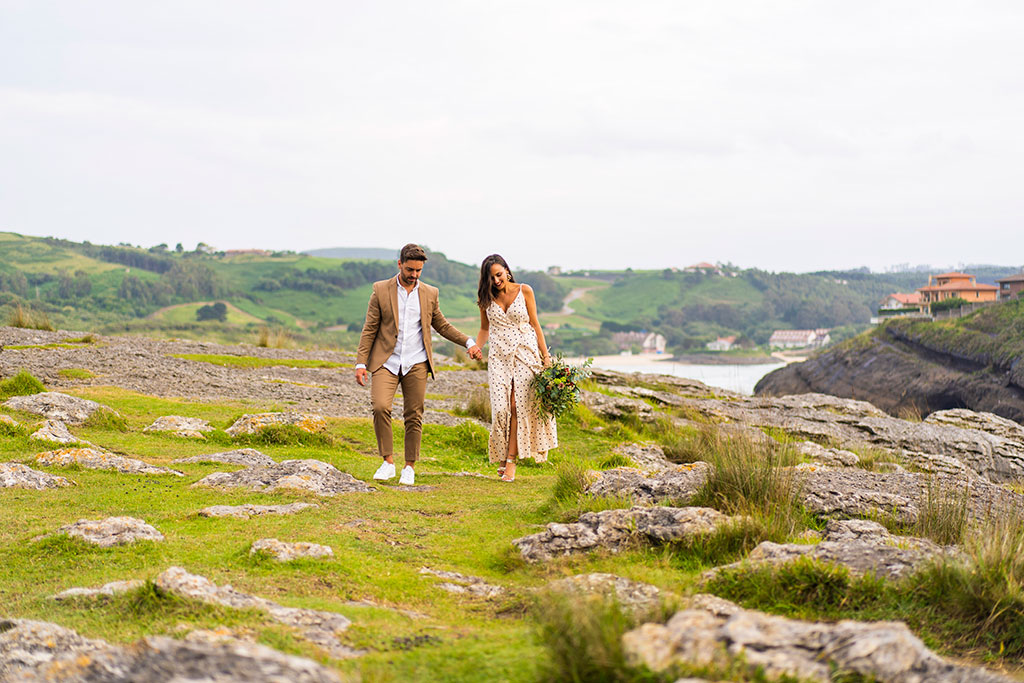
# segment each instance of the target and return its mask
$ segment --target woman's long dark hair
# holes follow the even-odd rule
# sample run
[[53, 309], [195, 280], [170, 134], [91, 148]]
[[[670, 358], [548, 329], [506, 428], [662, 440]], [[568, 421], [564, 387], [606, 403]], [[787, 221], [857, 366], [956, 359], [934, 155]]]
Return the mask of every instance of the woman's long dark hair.
[[497, 264], [502, 266], [507, 273], [509, 282], [515, 282], [511, 271], [507, 263], [503, 257], [497, 254], [493, 254], [486, 257], [481, 266], [481, 272], [478, 290], [477, 304], [482, 311], [487, 309], [492, 301], [495, 299], [495, 294], [491, 280], [490, 272], [493, 265]]

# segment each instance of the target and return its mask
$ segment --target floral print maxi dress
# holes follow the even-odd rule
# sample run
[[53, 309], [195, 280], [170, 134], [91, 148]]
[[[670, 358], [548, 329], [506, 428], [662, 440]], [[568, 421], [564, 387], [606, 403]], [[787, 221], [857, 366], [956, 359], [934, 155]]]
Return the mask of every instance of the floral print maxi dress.
[[518, 425], [517, 434], [519, 459], [530, 458], [540, 463], [547, 460], [547, 451], [558, 446], [555, 418], [542, 414], [532, 386], [533, 377], [543, 369], [536, 333], [530, 322], [522, 287], [506, 311], [494, 300], [485, 311], [489, 320], [490, 350], [488, 361], [489, 392], [492, 412], [492, 424], [489, 440], [489, 458], [491, 462], [503, 462], [507, 457], [511, 416], [511, 400], [515, 401]]

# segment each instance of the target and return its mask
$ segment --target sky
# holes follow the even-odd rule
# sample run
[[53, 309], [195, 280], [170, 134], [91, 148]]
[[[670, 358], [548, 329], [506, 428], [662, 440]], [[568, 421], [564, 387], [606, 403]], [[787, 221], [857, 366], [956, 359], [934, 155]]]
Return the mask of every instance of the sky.
[[211, 245], [219, 249], [301, 250], [340, 246], [392, 248], [414, 241], [468, 264], [496, 251], [518, 268], [660, 268], [706, 261], [793, 272], [897, 264], [1024, 264], [1024, 4], [1016, 0], [671, 0], [301, 1], [0, 0], [0, 230], [102, 243]]

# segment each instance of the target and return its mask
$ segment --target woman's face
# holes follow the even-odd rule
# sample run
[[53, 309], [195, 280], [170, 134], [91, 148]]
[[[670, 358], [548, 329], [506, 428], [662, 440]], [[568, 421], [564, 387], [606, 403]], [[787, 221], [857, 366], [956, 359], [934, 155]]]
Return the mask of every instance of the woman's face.
[[508, 272], [501, 264], [495, 263], [490, 267], [490, 278], [493, 288], [500, 290], [504, 289], [508, 281]]

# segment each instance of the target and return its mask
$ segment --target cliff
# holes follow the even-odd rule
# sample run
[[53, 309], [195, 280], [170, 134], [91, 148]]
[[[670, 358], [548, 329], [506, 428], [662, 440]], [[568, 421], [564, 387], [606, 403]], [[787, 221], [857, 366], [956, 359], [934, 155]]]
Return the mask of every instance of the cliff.
[[765, 376], [755, 387], [756, 395], [778, 395], [814, 392], [865, 400], [892, 414], [928, 414], [937, 410], [960, 408], [989, 412], [1024, 423], [1024, 337], [1024, 300], [995, 305], [956, 321], [935, 322], [896, 320], [798, 364], [789, 365]]

